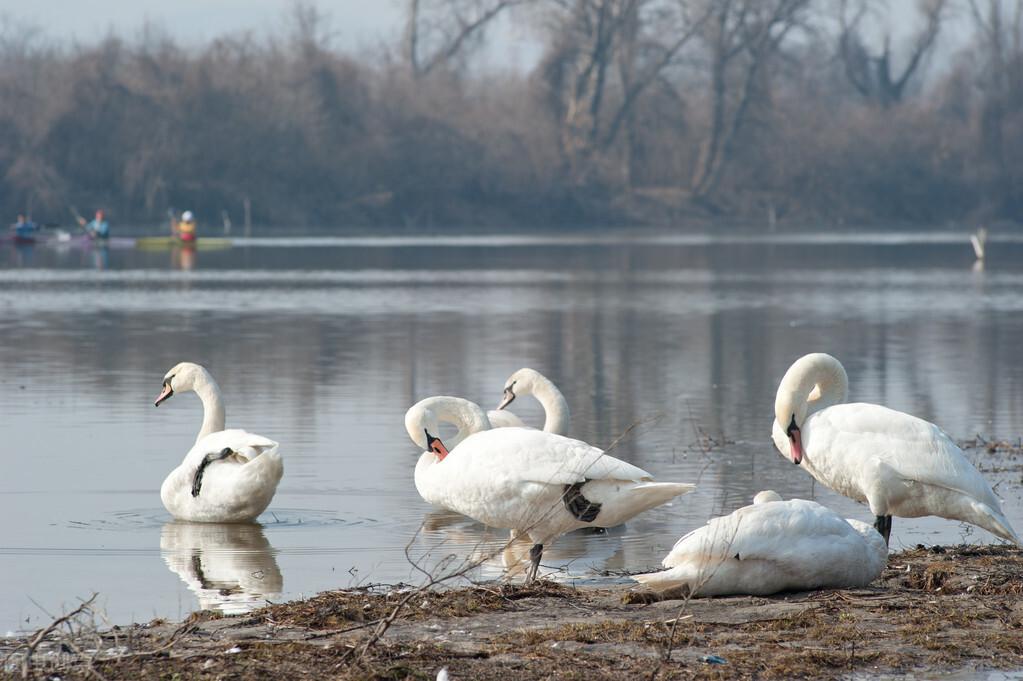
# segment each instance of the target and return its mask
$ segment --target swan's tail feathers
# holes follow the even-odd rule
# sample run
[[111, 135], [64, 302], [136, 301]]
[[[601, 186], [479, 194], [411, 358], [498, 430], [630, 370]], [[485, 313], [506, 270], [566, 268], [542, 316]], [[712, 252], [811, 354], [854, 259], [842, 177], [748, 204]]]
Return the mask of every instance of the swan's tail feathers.
[[636, 485], [633, 490], [643, 497], [645, 510], [661, 505], [677, 497], [691, 492], [696, 489], [696, 485], [687, 483], [653, 482], [644, 482]]
[[689, 588], [693, 580], [688, 565], [683, 565], [672, 568], [650, 573], [632, 575], [630, 578], [655, 591], [661, 592], [676, 589], [683, 587]]
[[974, 522], [993, 534], [1013, 543], [1017, 546], [1023, 547], [1023, 541], [1013, 528], [1007, 518], [1001, 513], [980, 502], [974, 502], [972, 505], [977, 517]]
[[622, 524], [639, 514], [664, 504], [679, 496], [695, 490], [695, 485], [683, 483], [653, 482], [628, 482], [607, 479], [587, 481], [578, 491], [579, 495], [572, 503], [580, 501], [586, 504], [586, 509], [598, 509], [596, 517], [582, 517], [576, 514], [577, 518], [601, 527], [614, 527]]

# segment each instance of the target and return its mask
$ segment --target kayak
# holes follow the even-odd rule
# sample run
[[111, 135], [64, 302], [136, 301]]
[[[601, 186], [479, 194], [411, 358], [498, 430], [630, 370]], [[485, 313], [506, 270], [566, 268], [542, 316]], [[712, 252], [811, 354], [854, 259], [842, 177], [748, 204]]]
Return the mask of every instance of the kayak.
[[135, 240], [135, 247], [142, 250], [166, 250], [172, 248], [183, 248], [201, 250], [217, 250], [232, 247], [232, 239], [201, 237], [193, 242], [186, 242], [176, 237], [170, 236], [162, 237], [142, 237]]
[[46, 244], [59, 247], [98, 248], [133, 248], [136, 244], [136, 239], [124, 237], [109, 237], [106, 239], [95, 239], [85, 234], [72, 234], [65, 232], [58, 232], [54, 237], [46, 241]]
[[38, 242], [36, 236], [12, 235], [4, 235], [0, 237], [0, 243], [10, 243], [18, 245], [32, 245]]

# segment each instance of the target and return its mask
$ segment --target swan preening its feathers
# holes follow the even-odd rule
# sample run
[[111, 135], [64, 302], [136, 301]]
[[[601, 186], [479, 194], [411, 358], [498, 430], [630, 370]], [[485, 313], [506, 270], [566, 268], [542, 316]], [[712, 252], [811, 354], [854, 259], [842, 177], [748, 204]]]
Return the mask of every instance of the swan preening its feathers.
[[177, 519], [198, 522], [238, 522], [251, 521], [264, 511], [272, 499], [283, 473], [283, 462], [276, 442], [240, 429], [224, 430], [225, 413], [219, 388], [205, 367], [184, 361], [165, 374], [162, 391], [154, 403], [157, 407], [176, 393], [195, 391], [203, 403], [204, 419], [197, 440], [180, 465], [167, 476], [161, 487], [161, 498], [168, 511]]
[[[415, 468], [415, 485], [426, 501], [459, 512], [491, 527], [511, 530], [514, 537], [527, 536], [533, 543], [528, 581], [535, 578], [544, 546], [563, 534], [584, 527], [612, 527], [694, 489], [691, 484], [654, 482], [650, 474], [581, 441], [542, 431], [512, 427], [491, 429], [487, 414], [476, 404], [460, 398], [442, 396], [425, 399], [409, 409], [404, 420], [409, 437], [424, 450]], [[440, 438], [439, 423], [453, 423], [459, 431], [446, 445]]]
[[526, 427], [521, 419], [506, 408], [517, 398], [531, 395], [536, 398], [544, 408], [545, 415], [544, 432], [567, 435], [570, 425], [570, 412], [567, 401], [554, 383], [536, 370], [529, 368], [523, 368], [512, 374], [506, 382], [501, 401], [495, 410], [489, 411], [487, 415], [492, 427]]
[[856, 520], [845, 520], [829, 509], [814, 502], [797, 499], [785, 501], [771, 490], [757, 494], [752, 504], [739, 509], [729, 515], [712, 519], [708, 524], [683, 536], [663, 561], [664, 571], [632, 576], [635, 580], [657, 591], [678, 590], [684, 595], [713, 596], [742, 594], [763, 596], [785, 591], [857, 587], [868, 584], [880, 575], [886, 563], [887, 548], [880, 534], [869, 525]]
[[[665, 571], [635, 577], [658, 590], [679, 586], [704, 596], [732, 593], [767, 594], [783, 590], [862, 585], [871, 582], [884, 566], [892, 517], [938, 516], [973, 523], [1017, 544], [1021, 543], [988, 484], [949, 437], [931, 423], [878, 405], [847, 403], [848, 377], [839, 360], [818, 352], [795, 361], [777, 390], [773, 439], [780, 452], [833, 490], [869, 505], [877, 520], [874, 527], [841, 518], [813, 501], [782, 501], [774, 492], [761, 492], [753, 503], [684, 536], [664, 561]], [[567, 402], [554, 383], [528, 367], [515, 372], [506, 383], [497, 411], [489, 413], [465, 399], [442, 396], [421, 400], [405, 413], [406, 432], [423, 451], [415, 467], [415, 486], [425, 500], [492, 527], [512, 530], [512, 539], [532, 543], [527, 581], [535, 578], [544, 547], [563, 534], [584, 527], [612, 527], [694, 489], [692, 484], [655, 482], [649, 473], [582, 441], [564, 437], [571, 422]], [[196, 364], [180, 363], [166, 373], [156, 406], [178, 393], [194, 391], [203, 403], [203, 420], [196, 442], [178, 467], [168, 475], [161, 488], [162, 502], [176, 519], [203, 522], [252, 521], [270, 504], [284, 470], [277, 442], [240, 430], [226, 430], [221, 391], [207, 370]], [[545, 408], [544, 430], [529, 429], [505, 408], [524, 395], [533, 395]], [[455, 435], [441, 434], [441, 424], [455, 425]]]
[[868, 505], [876, 518], [875, 526], [888, 542], [892, 516], [912, 518], [931, 515], [972, 523], [1018, 545], [1023, 545], [1004, 514], [991, 488], [952, 439], [931, 422], [875, 404], [847, 403], [848, 379], [841, 362], [829, 355], [817, 352], [798, 359], [785, 374], [777, 392], [772, 438], [779, 451], [794, 463], [803, 466], [814, 478], [837, 492]]

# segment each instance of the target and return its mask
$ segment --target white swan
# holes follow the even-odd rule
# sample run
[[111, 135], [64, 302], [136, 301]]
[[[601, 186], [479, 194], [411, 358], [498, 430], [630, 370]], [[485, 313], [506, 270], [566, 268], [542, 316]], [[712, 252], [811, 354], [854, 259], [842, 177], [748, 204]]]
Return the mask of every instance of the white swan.
[[522, 368], [511, 375], [506, 382], [502, 399], [496, 410], [487, 413], [492, 427], [525, 427], [520, 418], [505, 409], [518, 397], [532, 395], [540, 402], [545, 412], [545, 422], [543, 431], [563, 435], [567, 434], [570, 424], [570, 411], [566, 400], [555, 384], [536, 370], [529, 368]]
[[763, 491], [756, 495], [752, 504], [739, 509], [729, 515], [712, 519], [706, 525], [683, 536], [663, 561], [664, 571], [635, 575], [631, 578], [658, 591], [681, 589], [682, 596], [767, 595], [785, 591], [857, 587], [867, 585], [881, 574], [887, 561], [887, 548], [882, 536], [868, 524], [855, 520], [845, 520], [831, 510], [812, 501], [796, 499], [784, 501], [774, 491]]
[[267, 600], [277, 600], [283, 589], [283, 578], [275, 558], [273, 548], [266, 538], [260, 525], [252, 523], [192, 523], [173, 521], [163, 525], [160, 540], [161, 555], [170, 570], [177, 574], [196, 596], [201, 609], [216, 610], [229, 615], [246, 613], [264, 605]]
[[199, 395], [204, 407], [204, 419], [197, 440], [180, 465], [169, 474], [161, 486], [161, 498], [168, 511], [177, 519], [198, 522], [242, 522], [252, 520], [267, 508], [283, 474], [283, 462], [276, 442], [242, 430], [224, 430], [225, 413], [219, 389], [209, 372], [200, 365], [184, 362], [171, 369], [164, 378], [162, 391], [155, 402], [156, 407], [176, 393], [194, 391]]
[[[533, 543], [528, 581], [535, 579], [544, 546], [563, 534], [582, 527], [613, 527], [695, 488], [690, 484], [653, 482], [650, 474], [583, 442], [540, 431], [521, 428], [489, 429], [488, 417], [479, 406], [464, 399], [440, 396], [425, 399], [408, 410], [404, 425], [416, 445], [428, 449], [420, 457], [415, 470], [415, 487], [425, 500], [460, 513], [492, 527], [512, 530], [512, 537], [528, 536]], [[458, 444], [449, 450], [439, 437], [439, 421], [459, 423]]]
[[780, 453], [806, 469], [817, 480], [841, 494], [868, 504], [876, 519], [875, 526], [888, 543], [892, 516], [907, 517], [935, 516], [972, 523], [1020, 546], [1020, 539], [1007, 520], [991, 488], [951, 438], [931, 422], [875, 404], [847, 403], [848, 379], [841, 362], [829, 355], [817, 352], [798, 359], [785, 374], [777, 392], [772, 438]]

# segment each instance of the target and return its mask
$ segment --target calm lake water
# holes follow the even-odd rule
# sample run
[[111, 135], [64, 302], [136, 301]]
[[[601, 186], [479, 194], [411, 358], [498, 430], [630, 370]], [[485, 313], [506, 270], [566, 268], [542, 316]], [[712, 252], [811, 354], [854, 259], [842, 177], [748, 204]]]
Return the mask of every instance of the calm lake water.
[[[604, 447], [636, 421], [647, 419], [614, 453], [666, 480], [698, 482], [698, 491], [603, 534], [566, 535], [544, 555], [565, 580], [617, 580], [616, 572], [655, 567], [680, 534], [743, 505], [761, 488], [819, 500], [849, 516], [871, 521], [868, 509], [827, 491], [781, 457], [770, 444], [774, 391], [789, 363], [806, 352], [827, 351], [845, 362], [854, 400], [877, 401], [934, 421], [959, 440], [979, 434], [1017, 440], [1023, 429], [1023, 241], [991, 239], [986, 270], [976, 272], [965, 235], [865, 235], [820, 237], [558, 237], [254, 240], [184, 258], [181, 253], [0, 247], [0, 516], [0, 633], [41, 626], [53, 614], [95, 591], [115, 623], [184, 616], [201, 605], [238, 613], [259, 604], [357, 584], [421, 581], [404, 554], [429, 564], [475, 552], [482, 539], [504, 537], [463, 518], [431, 509], [417, 494], [411, 477], [419, 452], [404, 433], [403, 416], [409, 405], [426, 396], [452, 393], [495, 407], [507, 376], [524, 365], [539, 369], [562, 387], [574, 414], [571, 435]], [[191, 447], [202, 416], [196, 396], [180, 395], [158, 410], [151, 406], [167, 368], [184, 359], [207, 365], [225, 392], [228, 423], [280, 441], [287, 472], [261, 526], [197, 526], [172, 522], [158, 498], [161, 481]], [[938, 519], [895, 520], [892, 548], [934, 543], [993, 541], [985, 531]], [[1021, 461], [971, 450], [1004, 501], [1008, 517], [1022, 530]], [[512, 410], [539, 425], [540, 409], [520, 398]], [[503, 569], [495, 560], [474, 576], [497, 579]]]

